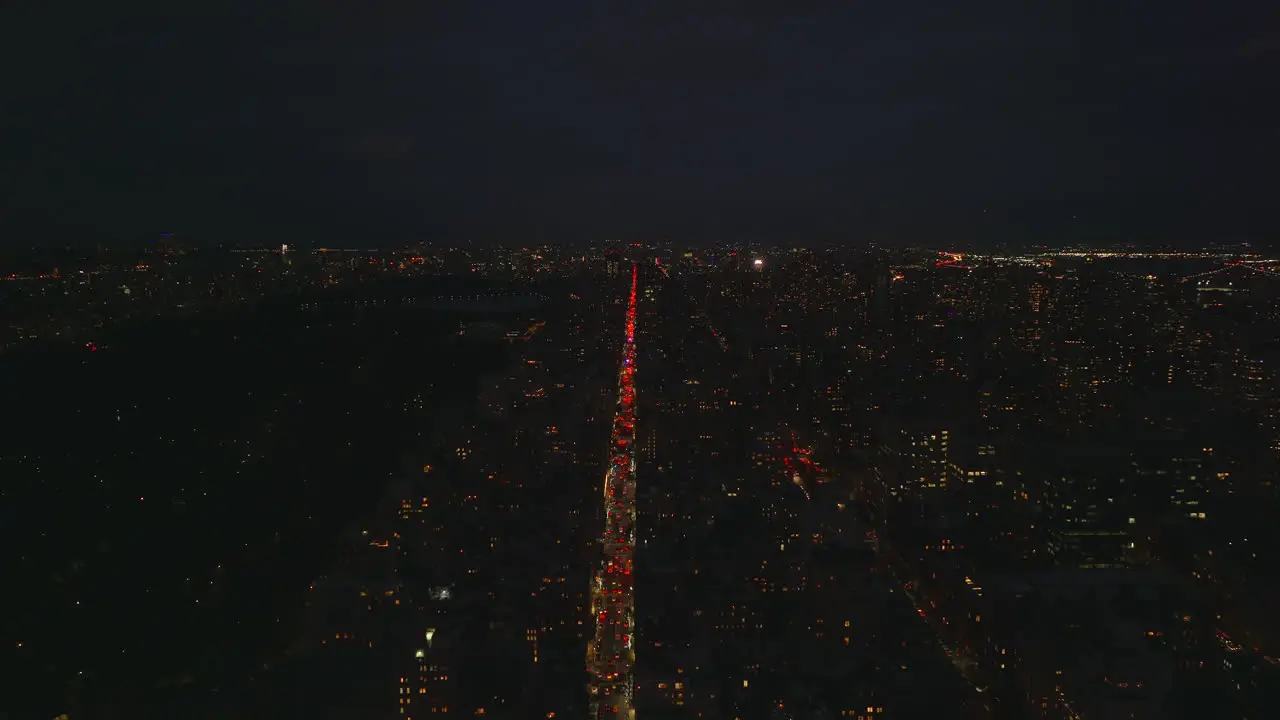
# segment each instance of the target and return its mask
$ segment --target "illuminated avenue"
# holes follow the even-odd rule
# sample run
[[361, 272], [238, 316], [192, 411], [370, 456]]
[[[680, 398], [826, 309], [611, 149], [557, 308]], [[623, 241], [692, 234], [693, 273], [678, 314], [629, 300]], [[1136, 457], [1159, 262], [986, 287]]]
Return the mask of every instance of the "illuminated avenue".
[[618, 378], [619, 396], [612, 428], [610, 459], [604, 482], [605, 525], [601, 539], [603, 555], [592, 581], [591, 605], [596, 631], [587, 650], [587, 664], [591, 679], [590, 693], [594, 717], [633, 717], [634, 674], [634, 635], [633, 554], [635, 546], [636, 491], [634, 447], [635, 431], [635, 337], [637, 270], [633, 265], [632, 280], [626, 314], [626, 334]]

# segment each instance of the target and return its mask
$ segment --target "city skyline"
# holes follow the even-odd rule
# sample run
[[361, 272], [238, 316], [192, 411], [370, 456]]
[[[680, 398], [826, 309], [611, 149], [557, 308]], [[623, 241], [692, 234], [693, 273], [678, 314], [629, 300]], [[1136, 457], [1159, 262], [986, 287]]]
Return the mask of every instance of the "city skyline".
[[443, 0], [227, 0], [212, 4], [21, 4], [0, 31], [8, 75], [0, 134], [0, 367], [9, 422], [0, 437], [0, 578], [13, 590], [0, 617], [0, 659], [14, 682], [0, 697], [0, 719], [371, 720], [1250, 720], [1280, 717], [1280, 364], [1280, 226], [1273, 196], [1280, 155], [1280, 10], [1260, 0], [1221, 5], [811, 0]]
[[678, 716], [711, 720], [1069, 720], [1118, 714], [1146, 720], [1269, 716], [1280, 701], [1280, 629], [1274, 617], [1277, 490], [1280, 261], [1238, 250], [969, 254], [959, 247], [875, 252], [790, 247], [687, 250], [620, 242], [592, 249], [228, 250], [38, 254], [24, 259], [32, 271], [0, 273], [0, 364], [13, 383], [14, 429], [0, 440], [2, 570], [19, 588], [16, 611], [0, 616], [0, 650], [21, 675], [0, 712], [33, 717], [120, 715], [215, 720], [288, 716], [418, 720], [430, 716], [596, 720]]

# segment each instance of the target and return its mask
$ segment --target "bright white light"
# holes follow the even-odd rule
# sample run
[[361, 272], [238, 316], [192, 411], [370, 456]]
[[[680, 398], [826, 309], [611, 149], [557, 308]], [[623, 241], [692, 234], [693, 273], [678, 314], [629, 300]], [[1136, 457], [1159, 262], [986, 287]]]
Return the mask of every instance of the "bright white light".
[[753, 262], [754, 266], [758, 268], [763, 266], [764, 263], [763, 259], [756, 258]]

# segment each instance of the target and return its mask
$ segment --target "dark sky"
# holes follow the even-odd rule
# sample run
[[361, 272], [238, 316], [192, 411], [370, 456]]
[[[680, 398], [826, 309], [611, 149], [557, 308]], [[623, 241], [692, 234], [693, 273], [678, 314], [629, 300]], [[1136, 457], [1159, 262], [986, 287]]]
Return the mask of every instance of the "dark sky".
[[779, 0], [522, 0], [344, 1], [222, 0], [216, 3], [119, 4], [103, 10], [50, 1], [8, 14], [0, 33], [7, 86], [1, 116], [3, 243], [72, 238], [139, 242], [164, 230], [199, 239], [377, 244], [415, 240], [507, 242], [601, 239], [943, 242], [972, 240], [1184, 242], [1275, 238], [1279, 135], [1280, 6], [1273, 2], [959, 2]]

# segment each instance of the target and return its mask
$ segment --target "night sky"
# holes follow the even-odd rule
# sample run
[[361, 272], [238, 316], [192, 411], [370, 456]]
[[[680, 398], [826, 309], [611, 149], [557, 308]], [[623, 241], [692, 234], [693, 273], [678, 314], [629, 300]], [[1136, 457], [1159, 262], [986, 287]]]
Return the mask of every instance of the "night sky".
[[697, 243], [726, 241], [943, 243], [988, 240], [1019, 242], [1193, 242], [1274, 239], [1280, 143], [1280, 6], [1273, 2], [960, 2], [777, 0], [436, 0], [432, 2], [223, 0], [217, 3], [124, 3], [107, 10], [51, 1], [7, 16], [0, 34], [6, 71], [0, 195], [5, 245], [74, 240], [137, 243], [164, 231], [207, 242], [291, 241], [374, 246], [417, 241], [530, 242], [619, 238]]

